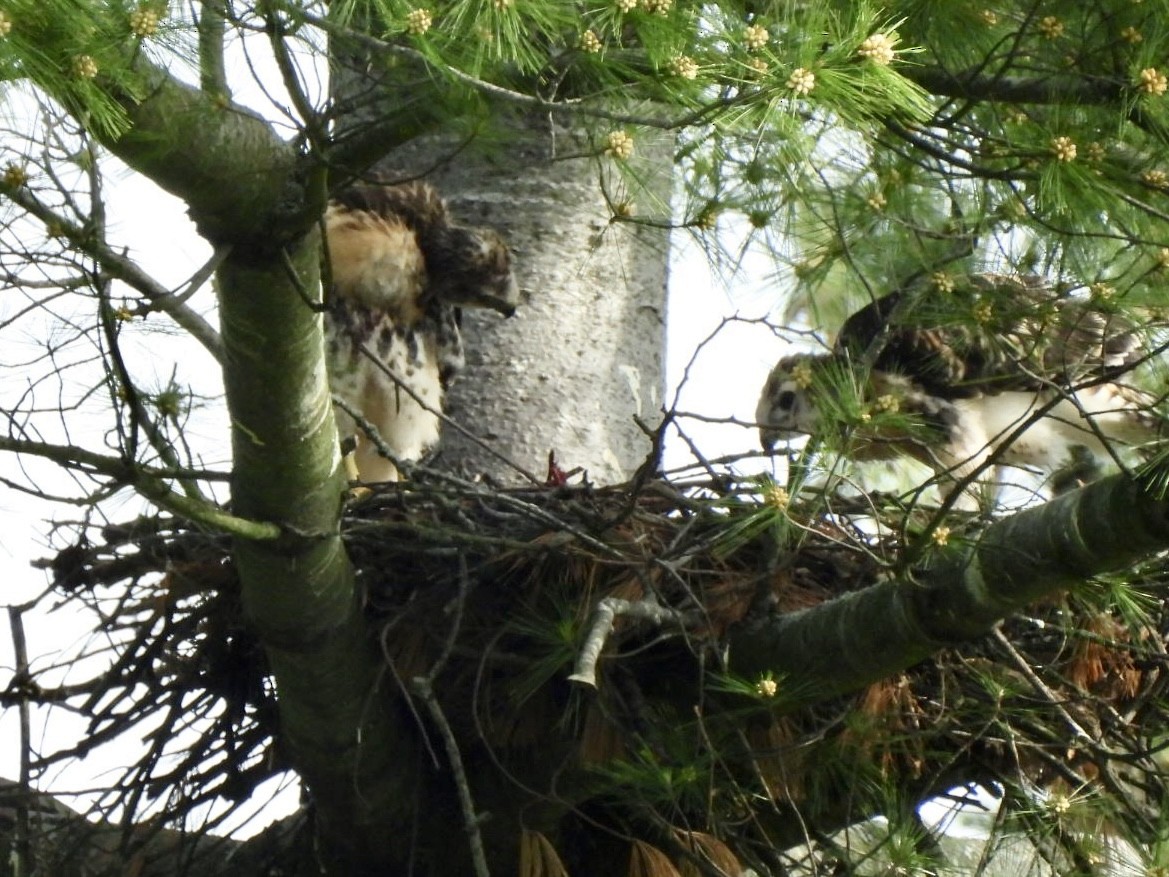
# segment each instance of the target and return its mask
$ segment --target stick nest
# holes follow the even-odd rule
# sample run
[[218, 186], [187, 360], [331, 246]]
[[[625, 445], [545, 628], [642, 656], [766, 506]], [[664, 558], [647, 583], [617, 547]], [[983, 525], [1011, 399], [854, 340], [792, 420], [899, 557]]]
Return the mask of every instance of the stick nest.
[[[794, 713], [780, 708], [783, 680], [733, 680], [720, 673], [722, 648], [734, 626], [760, 612], [797, 610], [872, 584], [902, 563], [912, 532], [929, 534], [928, 521], [898, 509], [862, 508], [826, 507], [783, 495], [765, 482], [645, 483], [638, 486], [504, 489], [446, 479], [421, 478], [383, 488], [346, 510], [342, 533], [390, 671], [399, 682], [429, 672], [440, 659], [443, 699], [455, 730], [496, 760], [513, 753], [562, 753], [569, 742], [572, 762], [616, 782], [614, 764], [626, 764], [620, 783], [649, 785], [679, 755], [708, 767], [708, 781], [770, 800], [779, 811], [822, 809], [838, 790], [855, 805], [841, 823], [877, 812], [893, 790], [916, 800], [965, 784], [1098, 791], [1118, 807], [1151, 820], [1166, 789], [1156, 764], [1165, 730], [1165, 620], [1161, 601], [1144, 595], [1164, 580], [1157, 567], [1126, 574], [1124, 584], [1099, 580], [1007, 621], [1000, 633], [940, 653], [898, 677]], [[66, 693], [38, 685], [35, 675], [7, 700], [67, 701], [90, 722], [85, 743], [39, 757], [42, 768], [134, 727], [150, 715], [163, 720], [148, 738], [149, 752], [103, 800], [132, 806], [167, 795], [171, 817], [211, 800], [242, 800], [264, 779], [287, 768], [280, 752], [275, 697], [262, 652], [242, 613], [228, 540], [161, 515], [117, 525], [77, 526], [68, 545], [47, 563], [54, 585], [46, 599], [89, 607], [114, 654], [109, 665]], [[599, 598], [658, 601], [685, 621], [665, 628], [619, 620], [602, 656], [596, 693], [567, 681]], [[733, 794], [703, 814], [709, 828], [726, 832], [743, 816]]]

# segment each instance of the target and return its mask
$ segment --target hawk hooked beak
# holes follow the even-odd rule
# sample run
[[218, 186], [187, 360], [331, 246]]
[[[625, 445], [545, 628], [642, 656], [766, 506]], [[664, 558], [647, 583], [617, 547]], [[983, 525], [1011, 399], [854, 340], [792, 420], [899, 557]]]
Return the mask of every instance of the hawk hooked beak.
[[509, 275], [505, 286], [497, 295], [493, 292], [484, 292], [481, 304], [494, 310], [508, 318], [514, 315], [521, 298], [519, 288], [513, 276]]

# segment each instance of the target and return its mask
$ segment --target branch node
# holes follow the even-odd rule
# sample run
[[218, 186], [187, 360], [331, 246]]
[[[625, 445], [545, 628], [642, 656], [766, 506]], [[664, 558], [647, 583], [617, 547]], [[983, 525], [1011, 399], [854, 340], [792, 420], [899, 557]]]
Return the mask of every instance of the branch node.
[[569, 681], [580, 683], [597, 689], [596, 669], [601, 652], [614, 627], [617, 617], [628, 617], [638, 620], [648, 621], [660, 626], [672, 623], [682, 629], [686, 626], [685, 616], [682, 612], [662, 605], [653, 597], [635, 601], [614, 597], [605, 597], [599, 601], [594, 612], [592, 624], [579, 653], [573, 673], [568, 677]]

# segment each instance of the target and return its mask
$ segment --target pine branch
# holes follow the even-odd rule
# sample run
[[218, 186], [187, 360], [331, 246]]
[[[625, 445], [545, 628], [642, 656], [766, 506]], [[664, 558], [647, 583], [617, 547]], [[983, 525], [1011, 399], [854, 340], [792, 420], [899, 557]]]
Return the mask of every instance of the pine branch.
[[[120, 138], [103, 143], [112, 153], [171, 193], [185, 200], [201, 233], [213, 242], [263, 241], [269, 243], [283, 226], [292, 232], [303, 231], [300, 216], [313, 216], [315, 207], [307, 203], [288, 203], [288, 181], [299, 176], [296, 171], [300, 159], [295, 146], [280, 139], [270, 124], [246, 108], [206, 94], [139, 58], [135, 65], [145, 84], [146, 96], [138, 100], [131, 94], [121, 94], [131, 126]], [[230, 163], [222, 160], [226, 150], [232, 155]], [[278, 206], [282, 213], [278, 219], [271, 214]]]
[[988, 73], [981, 67], [959, 72], [953, 72], [938, 66], [905, 65], [901, 72], [906, 77], [933, 94], [970, 100], [1021, 104], [1119, 106], [1125, 95], [1127, 84], [1113, 79], [1091, 78], [1071, 73], [1028, 77]]
[[102, 475], [133, 487], [137, 492], [167, 511], [215, 530], [250, 540], [269, 541], [280, 537], [284, 531], [277, 524], [246, 519], [232, 514], [210, 503], [174, 491], [166, 483], [165, 478], [198, 478], [202, 475], [196, 470], [160, 470], [142, 466], [121, 458], [104, 456], [73, 445], [57, 445], [0, 436], [0, 451], [29, 455], [52, 461], [64, 467]]
[[1091, 575], [1117, 569], [1169, 546], [1169, 503], [1152, 497], [1135, 480], [1119, 474], [991, 524], [974, 544], [948, 546], [897, 577], [806, 610], [755, 621], [731, 636], [730, 670], [751, 680], [769, 671], [799, 682], [785, 697], [802, 706], [857, 688], [902, 671], [940, 649], [987, 633], [1000, 620], [1039, 598], [1082, 582]]

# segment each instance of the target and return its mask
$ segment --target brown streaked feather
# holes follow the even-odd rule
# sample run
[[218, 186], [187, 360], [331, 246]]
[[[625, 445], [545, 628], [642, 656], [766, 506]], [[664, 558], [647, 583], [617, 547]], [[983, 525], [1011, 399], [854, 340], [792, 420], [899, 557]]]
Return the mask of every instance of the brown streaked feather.
[[[510, 251], [501, 235], [493, 229], [461, 225], [453, 221], [443, 200], [432, 186], [420, 181], [390, 186], [360, 185], [338, 192], [331, 201], [326, 217], [347, 215], [366, 217], [370, 231], [377, 230], [379, 221], [394, 229], [395, 234], [420, 254], [422, 260], [418, 272], [422, 278], [421, 289], [416, 301], [424, 311], [431, 302], [457, 306], [491, 308], [510, 317], [521, 297], [512, 272]], [[355, 244], [368, 242], [354, 237]]]
[[[340, 191], [328, 204], [324, 220], [333, 296], [324, 318], [332, 391], [375, 428], [388, 451], [398, 460], [418, 461], [438, 443], [444, 390], [464, 363], [458, 308], [466, 306], [488, 307], [510, 315], [519, 299], [506, 244], [495, 231], [453, 224], [438, 193], [424, 182], [391, 186], [363, 185]], [[359, 427], [355, 418], [341, 410], [336, 414], [342, 438], [355, 437], [357, 474], [366, 481], [397, 480], [395, 465], [379, 455], [377, 447]]]
[[[838, 336], [834, 349], [856, 361], [871, 361], [875, 369], [909, 375], [929, 393], [952, 399], [1017, 390], [1035, 390], [1051, 384], [1072, 385], [1097, 378], [1114, 377], [1131, 367], [1141, 356], [1141, 342], [1131, 323], [1119, 316], [1100, 310], [1089, 301], [1055, 289], [1039, 276], [969, 275], [953, 291], [943, 292], [924, 288], [895, 291], [870, 303], [848, 318]], [[990, 319], [980, 325], [968, 316], [955, 318], [958, 312], [969, 314], [980, 300], [991, 305]]]
[[350, 208], [338, 202], [330, 205], [324, 214], [329, 266], [334, 294], [387, 313], [400, 325], [414, 324], [422, 317], [421, 295], [426, 284], [426, 263], [413, 232], [401, 219]]
[[442, 198], [434, 187], [426, 183], [416, 181], [393, 185], [370, 184], [353, 186], [335, 193], [331, 201], [351, 210], [362, 211], [397, 220], [416, 232], [423, 233], [431, 229], [451, 224], [449, 214]]

